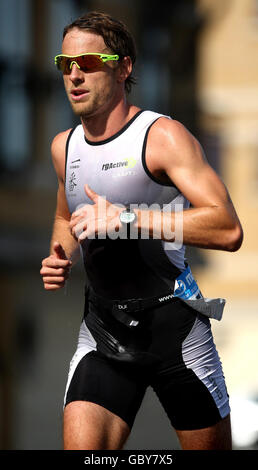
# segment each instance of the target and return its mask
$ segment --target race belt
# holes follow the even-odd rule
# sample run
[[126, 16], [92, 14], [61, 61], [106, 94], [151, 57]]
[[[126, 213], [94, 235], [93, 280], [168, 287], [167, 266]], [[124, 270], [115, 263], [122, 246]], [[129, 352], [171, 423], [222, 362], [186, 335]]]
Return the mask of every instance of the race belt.
[[119, 300], [112, 300], [104, 298], [95, 293], [93, 289], [89, 287], [86, 292], [89, 301], [92, 301], [95, 305], [109, 309], [115, 318], [130, 328], [135, 327], [139, 324], [139, 320], [129, 314], [143, 311], [163, 305], [172, 301], [177, 298], [181, 299], [185, 303], [198, 312], [210, 318], [221, 320], [225, 304], [225, 299], [218, 298], [212, 299], [203, 297], [195, 280], [192, 274], [190, 267], [188, 266], [175, 280], [174, 287], [174, 291], [169, 290], [158, 296], [146, 298], [134, 298]]

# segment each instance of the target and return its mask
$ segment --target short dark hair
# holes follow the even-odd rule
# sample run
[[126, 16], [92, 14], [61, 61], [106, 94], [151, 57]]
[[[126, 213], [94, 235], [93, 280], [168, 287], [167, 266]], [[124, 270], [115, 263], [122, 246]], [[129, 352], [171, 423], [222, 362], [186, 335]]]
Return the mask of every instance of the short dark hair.
[[[111, 50], [113, 54], [118, 54], [120, 60], [127, 56], [130, 56], [133, 66], [136, 60], [136, 49], [134, 40], [131, 34], [125, 24], [118, 20], [113, 18], [108, 14], [94, 11], [86, 14], [80, 17], [65, 27], [63, 33], [63, 39], [70, 30], [74, 28], [85, 30], [89, 30], [102, 37], [107, 47]], [[128, 93], [130, 93], [132, 85], [137, 82], [131, 73], [127, 78], [125, 82], [125, 88]]]

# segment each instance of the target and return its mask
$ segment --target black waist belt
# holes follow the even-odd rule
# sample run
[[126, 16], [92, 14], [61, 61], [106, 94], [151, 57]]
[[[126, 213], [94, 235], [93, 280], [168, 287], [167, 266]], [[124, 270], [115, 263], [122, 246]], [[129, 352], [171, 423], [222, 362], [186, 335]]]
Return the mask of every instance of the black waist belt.
[[95, 305], [109, 309], [113, 315], [116, 319], [124, 324], [129, 327], [134, 327], [139, 324], [139, 320], [132, 317], [129, 313], [138, 312], [159, 306], [169, 302], [174, 299], [174, 295], [171, 290], [159, 296], [147, 298], [142, 299], [142, 298], [133, 299], [113, 300], [107, 299], [100, 296], [93, 291], [91, 287], [86, 290], [86, 296], [90, 302], [92, 300]]

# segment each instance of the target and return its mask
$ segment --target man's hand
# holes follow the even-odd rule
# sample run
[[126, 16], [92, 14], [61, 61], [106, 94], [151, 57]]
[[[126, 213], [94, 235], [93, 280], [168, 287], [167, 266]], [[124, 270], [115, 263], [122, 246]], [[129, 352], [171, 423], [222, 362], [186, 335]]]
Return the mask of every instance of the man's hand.
[[60, 243], [56, 242], [53, 244], [54, 253], [42, 261], [42, 267], [40, 271], [43, 281], [45, 290], [57, 290], [65, 286], [65, 282], [68, 278], [70, 269], [72, 262], [67, 258], [64, 250]]
[[93, 204], [86, 204], [71, 215], [70, 228], [72, 234], [77, 241], [81, 243], [87, 238], [104, 237], [108, 234], [112, 236], [112, 233], [118, 232], [121, 227], [121, 223], [119, 217], [120, 212], [125, 208], [110, 203], [104, 198], [100, 196], [87, 185], [85, 185], [85, 192], [89, 198], [93, 201]]

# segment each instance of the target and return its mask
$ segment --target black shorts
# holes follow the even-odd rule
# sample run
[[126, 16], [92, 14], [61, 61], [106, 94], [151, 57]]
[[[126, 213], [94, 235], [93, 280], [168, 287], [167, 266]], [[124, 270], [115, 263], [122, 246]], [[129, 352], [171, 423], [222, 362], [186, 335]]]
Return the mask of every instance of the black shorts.
[[101, 311], [91, 303], [86, 309], [86, 314], [81, 325], [77, 349], [71, 362], [65, 396], [64, 405], [77, 400], [89, 401], [100, 405], [123, 419], [131, 429], [148, 386], [153, 388], [169, 418], [173, 427], [178, 430], [191, 430], [205, 428], [213, 425], [229, 414], [229, 401], [221, 364], [212, 336], [209, 319], [197, 313], [179, 299], [175, 299], [169, 303], [154, 309], [139, 313], [140, 326], [130, 329], [122, 324], [107, 311]]

